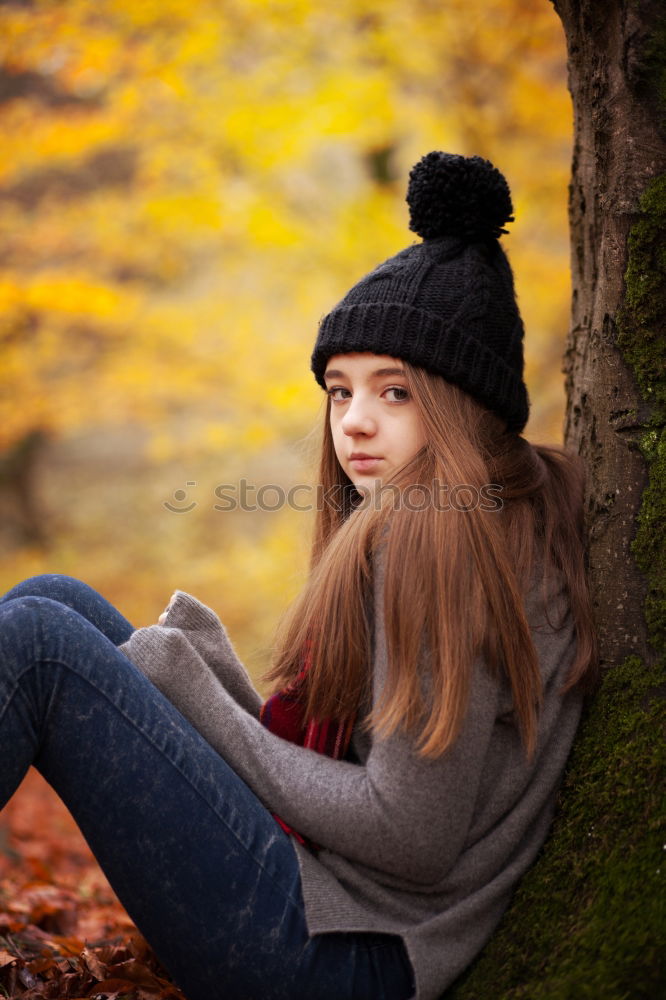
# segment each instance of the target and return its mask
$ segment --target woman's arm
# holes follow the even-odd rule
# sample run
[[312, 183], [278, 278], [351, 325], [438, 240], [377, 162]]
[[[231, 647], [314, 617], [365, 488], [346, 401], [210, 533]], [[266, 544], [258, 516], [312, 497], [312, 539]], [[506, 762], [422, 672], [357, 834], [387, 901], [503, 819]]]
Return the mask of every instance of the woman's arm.
[[[417, 757], [406, 734], [396, 733], [385, 739], [374, 738], [367, 760], [363, 765], [332, 759], [284, 740], [269, 731], [236, 700], [202, 659], [196, 670], [183, 668], [182, 664], [191, 656], [191, 633], [172, 628], [162, 628], [162, 656], [150, 655], [155, 626], [137, 632], [134, 646], [138, 665], [230, 764], [269, 808], [314, 842], [399, 880], [426, 886], [443, 877], [455, 861], [467, 837], [485, 756], [497, 712], [497, 686], [481, 662], [475, 664], [469, 710], [459, 738], [449, 752], [435, 761]], [[374, 690], [377, 698], [386, 670], [386, 653], [380, 619], [375, 641]]]

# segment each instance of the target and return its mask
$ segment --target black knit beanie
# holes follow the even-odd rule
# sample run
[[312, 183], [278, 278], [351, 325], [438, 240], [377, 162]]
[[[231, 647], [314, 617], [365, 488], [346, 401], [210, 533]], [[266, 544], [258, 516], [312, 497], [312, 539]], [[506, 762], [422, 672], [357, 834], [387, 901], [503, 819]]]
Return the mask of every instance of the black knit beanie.
[[515, 297], [511, 268], [498, 239], [506, 222], [513, 222], [511, 195], [505, 178], [488, 160], [432, 151], [411, 169], [407, 200], [410, 210], [410, 228], [424, 238], [381, 264], [357, 283], [321, 322], [310, 365], [318, 383], [326, 389], [323, 376], [328, 359], [335, 354], [368, 351], [400, 358], [437, 374], [454, 383], [506, 420], [508, 429], [519, 433], [528, 421], [529, 401], [523, 378], [523, 326]]

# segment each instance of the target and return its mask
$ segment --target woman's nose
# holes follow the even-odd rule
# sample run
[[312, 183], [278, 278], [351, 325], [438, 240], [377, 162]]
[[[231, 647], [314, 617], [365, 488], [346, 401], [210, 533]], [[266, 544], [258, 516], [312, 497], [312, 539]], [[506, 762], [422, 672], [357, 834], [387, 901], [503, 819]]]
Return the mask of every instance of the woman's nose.
[[342, 419], [341, 424], [344, 433], [350, 436], [360, 433], [368, 435], [373, 434], [376, 429], [375, 421], [369, 406], [360, 397], [356, 396], [350, 402]]

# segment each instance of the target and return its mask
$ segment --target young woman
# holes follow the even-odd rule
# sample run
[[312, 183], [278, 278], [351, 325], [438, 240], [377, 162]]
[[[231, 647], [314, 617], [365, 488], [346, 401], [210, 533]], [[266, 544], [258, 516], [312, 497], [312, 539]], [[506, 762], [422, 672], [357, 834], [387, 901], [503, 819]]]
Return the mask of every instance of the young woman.
[[34, 578], [15, 588], [0, 602], [0, 805], [7, 801], [33, 763], [68, 805], [120, 899], [190, 1000], [436, 999], [472, 960], [496, 927], [518, 880], [534, 860], [552, 821], [556, 792], [578, 723], [583, 693], [595, 669], [595, 644], [583, 566], [581, 476], [577, 462], [561, 448], [531, 446], [521, 435], [529, 410], [523, 376], [522, 329], [510, 268], [498, 239], [513, 210], [505, 179], [488, 161], [432, 152], [411, 170], [408, 198], [412, 228], [424, 237], [364, 277], [321, 322], [310, 366], [328, 396], [320, 466], [320, 495], [308, 582], [278, 631], [270, 677], [275, 692], [263, 705], [215, 613], [179, 590], [157, 625], [136, 629], [87, 585], [59, 575]]

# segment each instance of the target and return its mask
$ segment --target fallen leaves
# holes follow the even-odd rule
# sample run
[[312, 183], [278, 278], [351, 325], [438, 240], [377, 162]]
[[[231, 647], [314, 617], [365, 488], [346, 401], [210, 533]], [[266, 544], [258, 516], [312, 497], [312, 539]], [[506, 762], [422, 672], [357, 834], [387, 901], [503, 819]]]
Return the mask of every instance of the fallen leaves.
[[14, 961], [16, 956], [9, 952], [4, 949], [0, 948], [0, 969], [2, 969], [5, 965], [10, 964]]
[[185, 1000], [119, 903], [67, 810], [41, 778], [32, 770], [3, 813], [0, 828], [0, 999], [21, 1000]]
[[136, 932], [125, 941], [93, 946], [76, 942], [77, 956], [65, 954], [73, 948], [73, 939], [66, 940], [64, 951], [59, 941], [39, 934], [37, 928], [32, 927], [24, 933], [3, 937], [12, 950], [0, 950], [0, 991], [4, 996], [24, 1000], [79, 1000], [84, 997], [100, 1000], [156, 1000], [184, 1000], [182, 993], [170, 982], [144, 939]]

